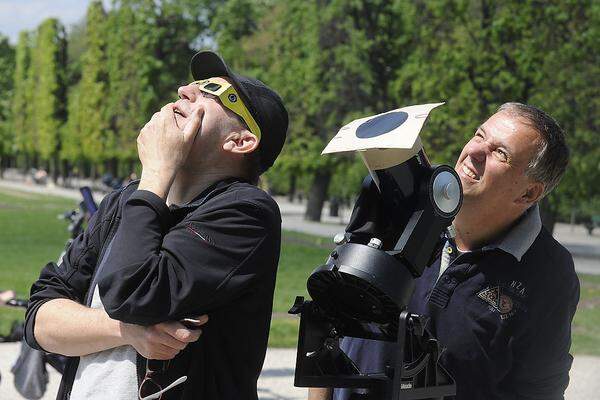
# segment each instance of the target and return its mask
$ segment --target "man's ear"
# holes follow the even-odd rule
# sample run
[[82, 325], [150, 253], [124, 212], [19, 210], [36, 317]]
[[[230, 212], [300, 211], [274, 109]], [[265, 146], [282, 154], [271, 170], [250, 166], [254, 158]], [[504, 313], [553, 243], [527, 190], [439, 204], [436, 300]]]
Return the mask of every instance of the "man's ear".
[[543, 195], [545, 187], [541, 182], [532, 182], [527, 188], [523, 194], [517, 199], [517, 203], [530, 205], [540, 200]]
[[233, 153], [240, 154], [248, 154], [254, 151], [258, 147], [259, 141], [255, 135], [249, 131], [244, 129], [238, 132], [233, 132], [228, 135], [223, 145], [223, 150]]

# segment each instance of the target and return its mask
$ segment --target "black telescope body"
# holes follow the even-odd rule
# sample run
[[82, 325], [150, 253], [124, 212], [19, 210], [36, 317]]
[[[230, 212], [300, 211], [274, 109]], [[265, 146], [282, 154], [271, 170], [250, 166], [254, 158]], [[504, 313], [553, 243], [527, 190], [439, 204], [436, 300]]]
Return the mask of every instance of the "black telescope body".
[[[355, 395], [355, 399], [413, 399], [438, 398], [456, 393], [453, 379], [438, 363], [440, 349], [438, 343], [426, 330], [427, 318], [406, 312], [406, 308], [414, 289], [414, 280], [432, 260], [443, 243], [442, 238], [461, 206], [462, 190], [458, 176], [450, 166], [431, 166], [422, 150], [406, 161], [390, 168], [375, 171], [365, 178], [345, 234], [336, 236], [336, 246], [325, 264], [317, 268], [308, 278], [307, 286], [312, 302], [298, 297], [290, 312], [301, 316], [295, 379], [295, 386], [311, 387], [366, 388], [366, 394]], [[379, 373], [369, 374], [362, 372], [339, 347], [339, 339], [344, 336], [396, 342], [395, 363]]]

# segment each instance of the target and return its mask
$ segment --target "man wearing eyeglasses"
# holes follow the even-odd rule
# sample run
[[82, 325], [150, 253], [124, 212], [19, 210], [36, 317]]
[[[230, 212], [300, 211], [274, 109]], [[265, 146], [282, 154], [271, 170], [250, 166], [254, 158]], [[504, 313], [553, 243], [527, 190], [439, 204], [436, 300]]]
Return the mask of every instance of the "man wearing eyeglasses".
[[271, 197], [255, 186], [259, 176], [273, 164], [284, 143], [289, 117], [279, 96], [260, 81], [234, 74], [217, 54], [206, 51], [193, 56], [191, 67], [195, 82], [178, 88], [179, 100], [162, 107], [142, 129], [137, 140], [139, 157], [143, 167], [141, 179], [106, 197], [84, 233], [74, 241], [60, 265], [48, 264], [33, 287], [26, 319], [26, 340], [35, 348], [71, 356], [58, 395], [58, 399], [257, 399], [256, 385], [266, 350], [277, 264], [279, 259], [281, 221], [278, 207]]

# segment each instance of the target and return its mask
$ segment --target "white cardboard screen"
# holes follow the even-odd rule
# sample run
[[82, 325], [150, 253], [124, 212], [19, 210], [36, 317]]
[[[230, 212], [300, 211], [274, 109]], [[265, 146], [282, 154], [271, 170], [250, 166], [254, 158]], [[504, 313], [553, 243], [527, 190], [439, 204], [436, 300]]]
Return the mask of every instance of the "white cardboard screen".
[[341, 128], [336, 135], [323, 150], [322, 154], [326, 154], [356, 151], [360, 153], [369, 170], [376, 170], [390, 167], [403, 162], [415, 155], [422, 147], [419, 134], [431, 110], [445, 103], [428, 104], [408, 106], [373, 116], [355, 120]]

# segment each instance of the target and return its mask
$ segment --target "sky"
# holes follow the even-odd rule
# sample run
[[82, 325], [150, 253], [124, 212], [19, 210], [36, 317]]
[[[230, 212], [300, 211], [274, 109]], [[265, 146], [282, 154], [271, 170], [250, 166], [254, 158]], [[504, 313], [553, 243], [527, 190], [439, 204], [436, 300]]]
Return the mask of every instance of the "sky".
[[[34, 30], [45, 18], [56, 17], [68, 28], [72, 24], [79, 21], [85, 16], [86, 10], [90, 0], [0, 0], [0, 34], [9, 37], [9, 42], [15, 45], [18, 39], [18, 35], [21, 30]], [[110, 0], [104, 0], [105, 7], [110, 4]]]

